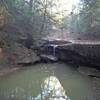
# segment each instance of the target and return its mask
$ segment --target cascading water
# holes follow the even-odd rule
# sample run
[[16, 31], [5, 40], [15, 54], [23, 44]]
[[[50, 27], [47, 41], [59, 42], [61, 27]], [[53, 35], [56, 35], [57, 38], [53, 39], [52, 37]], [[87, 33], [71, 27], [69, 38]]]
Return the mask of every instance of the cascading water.
[[56, 54], [56, 48], [59, 46], [55, 44], [49, 44], [49, 46], [53, 48], [53, 55], [55, 58]]
[[52, 45], [53, 49], [53, 55], [55, 58], [56, 54], [56, 47], [57, 49], [58, 45]]
[[59, 46], [54, 44], [49, 44], [48, 47], [52, 48], [52, 52], [49, 51], [49, 48], [48, 50], [48, 54], [46, 55], [47, 54], [41, 55], [41, 57], [49, 59], [55, 61], [59, 60], [58, 59], [56, 56], [56, 48]]

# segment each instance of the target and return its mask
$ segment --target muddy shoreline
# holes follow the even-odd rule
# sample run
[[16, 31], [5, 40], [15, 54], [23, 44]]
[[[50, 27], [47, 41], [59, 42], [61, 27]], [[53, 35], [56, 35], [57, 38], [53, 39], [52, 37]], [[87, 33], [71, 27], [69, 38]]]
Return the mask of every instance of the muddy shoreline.
[[20, 70], [20, 67], [16, 66], [14, 67], [8, 67], [0, 69], [0, 77], [2, 77], [12, 73], [16, 71]]

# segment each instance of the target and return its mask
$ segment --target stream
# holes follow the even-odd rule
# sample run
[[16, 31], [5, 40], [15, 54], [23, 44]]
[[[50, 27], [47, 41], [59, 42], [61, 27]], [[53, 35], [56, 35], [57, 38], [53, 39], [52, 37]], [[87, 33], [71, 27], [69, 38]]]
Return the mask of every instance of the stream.
[[43, 64], [42, 62], [41, 64], [33, 65], [28, 67], [24, 67], [20, 70], [6, 76], [0, 77], [0, 100], [96, 100], [93, 98], [93, 94], [91, 88], [91, 84], [89, 78], [86, 77], [82, 75], [76, 70], [72, 67], [63, 63]]

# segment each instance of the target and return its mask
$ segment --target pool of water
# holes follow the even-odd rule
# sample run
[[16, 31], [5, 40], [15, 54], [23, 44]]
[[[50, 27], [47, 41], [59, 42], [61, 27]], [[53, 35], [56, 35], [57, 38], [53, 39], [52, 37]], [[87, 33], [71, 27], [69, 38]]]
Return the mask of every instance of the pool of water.
[[17, 71], [11, 74], [0, 78], [0, 100], [95, 100], [90, 98], [92, 98], [91, 85], [88, 78], [85, 77], [80, 74], [73, 68], [72, 67], [65, 64], [59, 63], [56, 63], [52, 64], [39, 64], [23, 68], [19, 71]]

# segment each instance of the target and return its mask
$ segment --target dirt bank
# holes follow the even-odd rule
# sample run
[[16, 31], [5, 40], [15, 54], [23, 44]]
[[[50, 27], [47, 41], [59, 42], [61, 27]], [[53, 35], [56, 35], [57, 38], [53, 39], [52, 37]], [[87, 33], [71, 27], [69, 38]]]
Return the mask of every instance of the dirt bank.
[[16, 71], [20, 69], [19, 67], [8, 67], [6, 68], [2, 68], [0, 71], [0, 77], [3, 76], [7, 75]]

